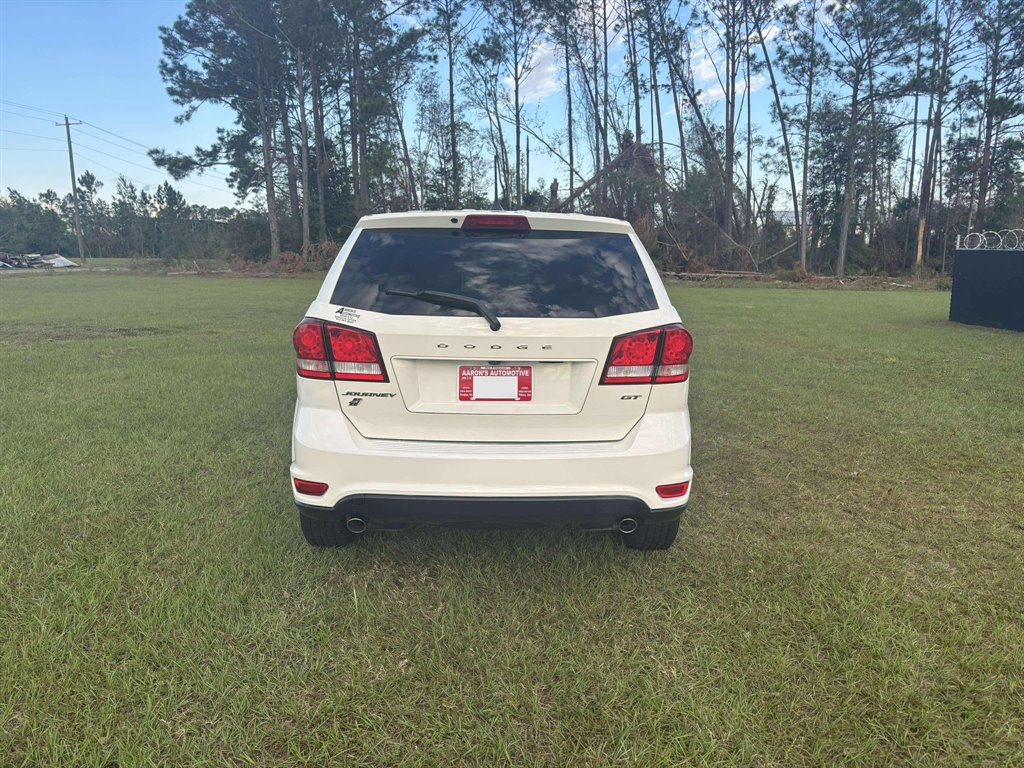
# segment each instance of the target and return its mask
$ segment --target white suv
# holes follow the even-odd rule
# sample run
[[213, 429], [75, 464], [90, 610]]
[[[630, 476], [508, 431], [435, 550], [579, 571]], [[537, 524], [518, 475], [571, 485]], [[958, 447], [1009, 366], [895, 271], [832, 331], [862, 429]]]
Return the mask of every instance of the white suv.
[[298, 392], [293, 429], [291, 476], [303, 532], [310, 545], [338, 546], [369, 529], [397, 529], [411, 523], [514, 526], [552, 522], [575, 522], [588, 529], [620, 531], [627, 547], [662, 550], [673, 543], [691, 490], [688, 364], [692, 343], [647, 253], [628, 222], [577, 215], [451, 211], [374, 215], [359, 220], [294, 334]]

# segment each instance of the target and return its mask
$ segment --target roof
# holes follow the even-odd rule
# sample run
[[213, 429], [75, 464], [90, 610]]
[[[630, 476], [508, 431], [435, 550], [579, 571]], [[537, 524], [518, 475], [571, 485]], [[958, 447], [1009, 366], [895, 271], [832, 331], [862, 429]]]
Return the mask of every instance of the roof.
[[417, 211], [368, 215], [361, 218], [357, 226], [365, 228], [379, 228], [450, 227], [454, 224], [461, 225], [463, 218], [470, 214], [498, 214], [527, 216], [532, 229], [543, 230], [597, 231], [623, 233], [633, 233], [632, 227], [628, 222], [617, 219], [579, 214], [538, 212], [534, 211], [498, 211], [465, 209], [442, 211]]

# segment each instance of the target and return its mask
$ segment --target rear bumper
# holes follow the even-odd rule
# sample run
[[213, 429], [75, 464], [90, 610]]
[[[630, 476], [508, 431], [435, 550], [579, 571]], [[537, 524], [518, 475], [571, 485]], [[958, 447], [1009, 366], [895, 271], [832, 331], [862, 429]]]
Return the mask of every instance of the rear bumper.
[[575, 524], [591, 530], [614, 530], [623, 519], [631, 518], [641, 523], [675, 520], [685, 511], [686, 505], [653, 511], [639, 499], [623, 497], [488, 498], [362, 494], [344, 498], [331, 508], [296, 503], [303, 514], [322, 520], [364, 520], [368, 529], [400, 529], [410, 524], [423, 523], [458, 526], [531, 526], [562, 523]]
[[[365, 518], [372, 513], [399, 525], [416, 520], [439, 522], [482, 522], [497, 518], [512, 523], [525, 516], [524, 522], [569, 521], [601, 528], [626, 516], [641, 519], [648, 515], [677, 516], [689, 501], [689, 495], [665, 500], [657, 495], [656, 486], [691, 481], [689, 417], [685, 409], [664, 413], [647, 413], [622, 440], [610, 442], [523, 443], [456, 443], [368, 439], [359, 434], [336, 406], [332, 408], [297, 407], [293, 432], [291, 477], [328, 484], [328, 491], [320, 497], [294, 493], [295, 503], [314, 516], [354, 515]], [[363, 512], [351, 511], [360, 504]]]

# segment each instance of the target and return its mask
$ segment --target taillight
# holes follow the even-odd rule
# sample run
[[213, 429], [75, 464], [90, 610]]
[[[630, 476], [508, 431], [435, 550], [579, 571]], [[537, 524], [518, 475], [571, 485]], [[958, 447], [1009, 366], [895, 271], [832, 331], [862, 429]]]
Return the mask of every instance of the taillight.
[[386, 382], [383, 364], [375, 336], [371, 333], [337, 325], [326, 324], [335, 379]]
[[307, 318], [302, 321], [294, 332], [293, 341], [298, 358], [297, 365], [297, 375], [308, 378], [384, 382], [388, 381], [381, 354], [374, 334], [361, 330]]
[[655, 361], [661, 333], [658, 329], [617, 337], [613, 342], [601, 384], [650, 383], [654, 372]]
[[692, 349], [692, 337], [681, 325], [675, 324], [619, 336], [613, 340], [604, 372], [600, 384], [641, 384], [682, 382], [688, 379], [688, 362]]
[[293, 334], [293, 344], [297, 354], [297, 372], [300, 376], [310, 378], [329, 379], [331, 374], [324, 341], [323, 327], [324, 323], [318, 320], [304, 319], [296, 328]]
[[655, 383], [666, 383], [686, 381], [688, 377], [688, 361], [693, 347], [692, 336], [681, 326], [668, 326], [663, 331], [662, 347], [658, 366], [655, 376]]

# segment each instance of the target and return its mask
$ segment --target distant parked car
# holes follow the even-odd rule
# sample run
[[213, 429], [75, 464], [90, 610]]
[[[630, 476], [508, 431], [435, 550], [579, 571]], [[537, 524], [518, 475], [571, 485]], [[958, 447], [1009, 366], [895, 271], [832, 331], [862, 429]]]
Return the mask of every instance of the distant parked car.
[[573, 522], [590, 529], [620, 531], [627, 547], [658, 550], [672, 545], [691, 492], [690, 427], [687, 403], [691, 336], [683, 326], [646, 251], [626, 221], [576, 215], [452, 211], [364, 216], [348, 239], [292, 338], [297, 355], [297, 405], [294, 416], [291, 475], [303, 533], [313, 546], [342, 546], [367, 529], [396, 529], [415, 522], [474, 525]]

